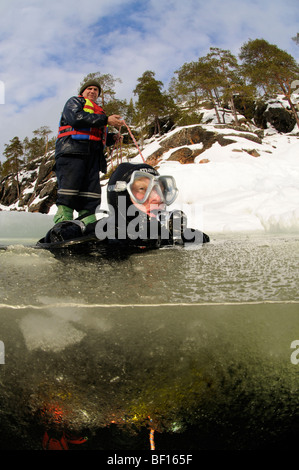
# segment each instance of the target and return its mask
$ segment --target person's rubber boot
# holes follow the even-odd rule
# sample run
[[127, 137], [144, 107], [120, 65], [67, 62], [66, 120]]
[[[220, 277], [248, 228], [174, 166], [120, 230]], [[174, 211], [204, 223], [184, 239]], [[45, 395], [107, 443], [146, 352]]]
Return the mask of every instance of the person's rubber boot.
[[59, 205], [56, 213], [54, 216], [54, 223], [56, 224], [63, 221], [73, 220], [73, 209], [63, 205]]
[[[93, 223], [97, 221], [95, 214], [91, 214], [86, 210], [81, 210], [83, 211], [79, 211], [79, 217], [80, 219], [84, 224], [86, 226], [91, 223]], [[85, 213], [86, 215], [86, 217], [82, 217], [84, 216]], [[90, 215], [87, 215], [88, 214]]]

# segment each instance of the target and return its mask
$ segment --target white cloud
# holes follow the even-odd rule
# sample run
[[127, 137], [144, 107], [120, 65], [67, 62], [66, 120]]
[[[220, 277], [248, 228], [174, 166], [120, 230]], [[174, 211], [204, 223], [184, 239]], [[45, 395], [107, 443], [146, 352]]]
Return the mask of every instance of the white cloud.
[[80, 82], [84, 76], [91, 72], [110, 73], [123, 82], [115, 87], [119, 98], [131, 98], [138, 79], [146, 69], [154, 71], [157, 78], [167, 85], [176, 70], [185, 63], [206, 54], [211, 46], [229, 49], [237, 55], [242, 44], [249, 39], [263, 38], [298, 57], [299, 47], [290, 39], [298, 33], [299, 0], [208, 0], [149, 0], [145, 2], [141, 0], [86, 0], [82, 2], [78, 0], [0, 0], [0, 79], [5, 85], [5, 104], [0, 104], [0, 156], [4, 144], [17, 135], [22, 139], [26, 136], [31, 137], [32, 131], [43, 125], [48, 125], [55, 134], [62, 108], [68, 97], [76, 93]]

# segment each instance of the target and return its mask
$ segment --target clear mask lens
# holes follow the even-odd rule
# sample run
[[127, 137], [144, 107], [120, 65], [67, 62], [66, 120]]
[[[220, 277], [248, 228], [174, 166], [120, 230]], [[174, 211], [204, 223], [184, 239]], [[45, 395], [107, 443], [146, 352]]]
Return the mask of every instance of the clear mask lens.
[[174, 179], [172, 176], [161, 176], [159, 177], [159, 181], [164, 196], [165, 204], [168, 205], [172, 204], [175, 200], [178, 194], [178, 190]]
[[153, 190], [154, 190], [161, 200], [162, 203], [169, 205], [173, 203], [177, 196], [178, 192], [175, 182], [174, 178], [170, 176], [154, 176], [148, 173], [137, 171], [132, 174], [130, 181], [127, 186], [127, 189], [133, 201], [138, 204], [144, 204], [147, 200]]

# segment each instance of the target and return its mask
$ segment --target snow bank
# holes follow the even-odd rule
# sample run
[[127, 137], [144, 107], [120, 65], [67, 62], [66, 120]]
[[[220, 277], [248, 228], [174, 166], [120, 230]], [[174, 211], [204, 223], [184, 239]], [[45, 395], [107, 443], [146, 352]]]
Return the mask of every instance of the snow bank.
[[[238, 142], [222, 147], [217, 143], [198, 157], [194, 164], [182, 165], [177, 162], [168, 162], [166, 153], [159, 169], [161, 174], [170, 174], [175, 177], [179, 191], [179, 196], [172, 208], [182, 209], [187, 213], [190, 223], [193, 227], [202, 229], [208, 233], [215, 232], [263, 231], [270, 232], [284, 232], [299, 233], [299, 137], [287, 135], [281, 136], [275, 133], [265, 138], [263, 144], [259, 144], [248, 141], [247, 148], [244, 147], [244, 139], [233, 138]], [[260, 157], [254, 157], [247, 152], [254, 147], [259, 153]], [[210, 161], [207, 163], [199, 163], [203, 158]]]

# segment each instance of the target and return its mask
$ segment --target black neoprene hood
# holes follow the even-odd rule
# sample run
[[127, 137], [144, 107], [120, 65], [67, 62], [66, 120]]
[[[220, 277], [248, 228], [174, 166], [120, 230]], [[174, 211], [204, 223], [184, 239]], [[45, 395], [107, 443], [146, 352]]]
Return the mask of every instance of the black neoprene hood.
[[138, 164], [128, 163], [121, 163], [113, 173], [110, 178], [108, 182], [107, 198], [108, 204], [112, 206], [116, 210], [118, 206], [118, 197], [122, 195], [126, 195], [129, 201], [129, 195], [127, 190], [115, 192], [113, 188], [117, 181], [123, 181], [128, 183], [133, 172], [136, 171], [145, 170], [149, 173], [155, 176], [159, 176], [159, 173], [151, 166], [145, 163]]

